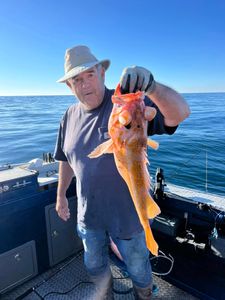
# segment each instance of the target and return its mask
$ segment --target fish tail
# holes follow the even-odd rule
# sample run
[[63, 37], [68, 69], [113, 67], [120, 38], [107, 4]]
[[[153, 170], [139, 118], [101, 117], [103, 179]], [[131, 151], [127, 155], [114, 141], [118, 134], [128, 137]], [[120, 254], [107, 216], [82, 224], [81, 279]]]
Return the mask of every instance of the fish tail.
[[147, 206], [147, 215], [149, 219], [152, 219], [157, 216], [161, 212], [159, 207], [155, 201], [154, 201], [150, 195], [149, 194], [146, 202]]
[[153, 234], [149, 224], [148, 224], [144, 227], [146, 242], [147, 247], [152, 254], [156, 256], [158, 256], [158, 245], [153, 236]]

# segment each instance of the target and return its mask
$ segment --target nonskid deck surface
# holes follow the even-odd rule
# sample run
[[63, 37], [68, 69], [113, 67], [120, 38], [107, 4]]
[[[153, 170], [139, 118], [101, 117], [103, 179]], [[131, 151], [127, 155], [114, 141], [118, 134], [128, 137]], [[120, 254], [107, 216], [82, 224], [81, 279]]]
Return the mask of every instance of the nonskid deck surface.
[[[60, 264], [48, 271], [40, 275], [0, 297], [3, 300], [14, 300], [16, 299], [30, 289], [31, 293], [28, 295], [22, 297], [19, 299], [32, 300], [44, 299], [48, 300], [50, 299], [63, 300], [71, 299], [82, 300], [93, 300], [94, 285], [89, 283], [89, 279], [83, 264], [83, 252], [80, 252], [75, 256]], [[119, 268], [111, 261], [111, 265], [112, 273], [114, 278], [113, 283], [115, 292], [114, 293], [114, 300], [133, 300], [134, 298], [132, 287], [132, 283], [130, 279], [125, 277]], [[196, 298], [170, 284], [158, 276], [154, 276], [154, 283], [158, 286], [159, 290], [157, 294], [153, 296], [153, 299], [176, 300], [174, 299], [181, 300], [183, 299], [194, 300], [198, 298]], [[34, 291], [32, 291], [31, 287], [35, 287]], [[119, 294], [119, 292], [125, 293], [127, 294]]]

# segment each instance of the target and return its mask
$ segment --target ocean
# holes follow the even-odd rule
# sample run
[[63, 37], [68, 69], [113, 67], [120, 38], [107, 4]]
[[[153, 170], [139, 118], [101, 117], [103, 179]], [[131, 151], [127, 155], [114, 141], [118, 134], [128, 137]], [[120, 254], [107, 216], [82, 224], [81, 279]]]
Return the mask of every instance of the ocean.
[[[158, 151], [148, 150], [148, 154], [150, 162], [150, 172], [153, 177], [158, 166], [164, 170], [165, 182], [225, 196], [225, 93], [188, 93], [183, 95], [190, 106], [191, 110], [191, 115], [178, 128], [175, 134], [171, 136], [164, 135], [160, 136], [152, 136], [154, 140], [158, 141], [160, 145]], [[6, 97], [0, 96], [0, 165], [8, 163], [13, 164], [27, 162], [34, 158], [42, 158], [43, 153], [49, 152], [53, 153], [59, 124], [61, 118], [66, 109], [77, 100], [72, 96], [8, 96]]]

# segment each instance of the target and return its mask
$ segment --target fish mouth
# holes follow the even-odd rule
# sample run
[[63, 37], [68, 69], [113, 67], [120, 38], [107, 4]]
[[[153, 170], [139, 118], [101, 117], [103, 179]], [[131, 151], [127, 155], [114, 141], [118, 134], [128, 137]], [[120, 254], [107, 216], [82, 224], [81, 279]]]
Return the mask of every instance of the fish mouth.
[[[132, 122], [131, 122], [126, 125], [123, 126], [127, 129], [130, 129], [132, 125]], [[137, 126], [138, 129], [141, 129], [142, 127], [139, 123]]]

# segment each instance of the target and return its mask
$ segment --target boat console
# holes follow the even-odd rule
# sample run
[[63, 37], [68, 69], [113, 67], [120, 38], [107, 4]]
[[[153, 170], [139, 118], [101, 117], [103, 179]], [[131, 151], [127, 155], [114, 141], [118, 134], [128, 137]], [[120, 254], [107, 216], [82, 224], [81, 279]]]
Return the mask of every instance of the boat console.
[[27, 164], [12, 166], [8, 165], [0, 168], [0, 235], [1, 239], [0, 246], [0, 269], [5, 271], [0, 273], [0, 294], [5, 292], [41, 273], [49, 268], [82, 249], [82, 244], [76, 233], [76, 203], [75, 180], [73, 180], [67, 194], [69, 201], [71, 217], [66, 223], [59, 218], [55, 210], [56, 193], [58, 177], [58, 163], [50, 159], [52, 157], [48, 155], [45, 160], [36, 159]]
[[[0, 168], [0, 269], [5, 271], [0, 273], [0, 295], [8, 291], [59, 263], [82, 249], [82, 242], [76, 234], [76, 212], [77, 200], [75, 189], [76, 182], [74, 178], [67, 192], [70, 207], [71, 217], [66, 223], [60, 219], [55, 210], [56, 193], [58, 180], [58, 165], [50, 154], [45, 154], [42, 159], [35, 159], [26, 164], [12, 166], [8, 165]], [[201, 299], [223, 299], [221, 295], [225, 295], [225, 286], [223, 282], [225, 277], [225, 215], [224, 200], [223, 196], [214, 195], [165, 183], [163, 170], [159, 168], [156, 173], [155, 180], [152, 181], [152, 189], [155, 200], [161, 208], [161, 214], [157, 216], [151, 226], [160, 249], [165, 253], [172, 255], [174, 262], [172, 271], [167, 275], [165, 279], [177, 286], [197, 296]], [[153, 271], [158, 268], [156, 258], [152, 264]]]
[[221, 196], [202, 192], [197, 190], [180, 187], [169, 184], [165, 184], [164, 174], [162, 169], [157, 169], [154, 186], [154, 196], [156, 201], [160, 207], [162, 213], [156, 217], [152, 225], [152, 228], [160, 249], [166, 253], [170, 253], [174, 258], [174, 267], [172, 271], [168, 276], [168, 280], [184, 289], [189, 289], [189, 291], [203, 299], [224, 299], [220, 296], [225, 294], [225, 284], [221, 284], [225, 277], [225, 199]]

